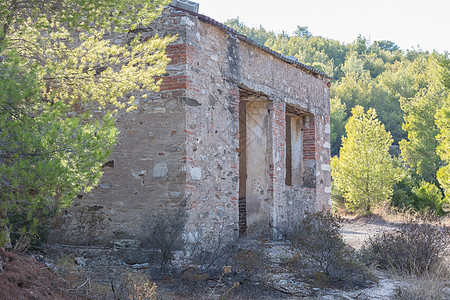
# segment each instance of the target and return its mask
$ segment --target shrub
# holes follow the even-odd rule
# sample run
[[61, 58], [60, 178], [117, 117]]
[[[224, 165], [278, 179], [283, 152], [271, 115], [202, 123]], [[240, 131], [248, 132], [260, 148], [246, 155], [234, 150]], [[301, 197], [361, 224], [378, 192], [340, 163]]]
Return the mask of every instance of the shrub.
[[397, 282], [401, 282], [396, 291], [396, 299], [402, 300], [427, 299], [433, 300], [450, 299], [450, 290], [446, 287], [450, 285], [450, 275], [448, 269], [443, 268], [439, 268], [430, 273], [428, 272], [419, 276], [409, 276], [406, 278], [403, 276], [393, 276]]
[[411, 171], [407, 171], [405, 176], [398, 182], [394, 186], [393, 194], [390, 202], [391, 206], [400, 209], [411, 209], [422, 212], [430, 211], [437, 215], [442, 215], [446, 212], [443, 211], [443, 205], [446, 203], [443, 197], [441, 190], [433, 183], [422, 181], [420, 181], [419, 177]]
[[414, 207], [414, 203], [417, 203], [417, 196], [414, 192], [414, 189], [420, 185], [420, 181], [417, 175], [411, 170], [406, 170], [405, 175], [402, 179], [394, 184], [393, 190], [393, 194], [391, 198], [390, 205], [396, 208], [401, 209], [409, 208]]
[[143, 274], [127, 272], [126, 278], [127, 282], [128, 295], [128, 299], [133, 300], [156, 299], [156, 288], [157, 288], [155, 284], [150, 282], [149, 278]]
[[236, 236], [234, 230], [236, 226], [233, 219], [223, 218], [216, 222], [209, 222], [208, 218], [209, 214], [200, 214], [195, 222], [189, 223], [192, 234], [185, 240], [185, 253], [192, 264], [190, 267], [195, 267], [198, 273], [205, 273], [211, 278], [216, 278], [222, 274], [224, 266], [232, 265], [232, 256], [236, 251]]
[[142, 244], [141, 245], [143, 248], [156, 249], [160, 251], [159, 264], [159, 271], [164, 273], [168, 271], [172, 263], [176, 251], [182, 249], [183, 244], [182, 235], [186, 220], [184, 208], [180, 206], [177, 210], [164, 212], [160, 212], [146, 216], [142, 226], [143, 236]]
[[442, 256], [450, 243], [450, 231], [448, 227], [439, 227], [428, 224], [420, 224], [411, 222], [402, 226], [399, 230], [392, 232], [385, 232], [380, 235], [369, 239], [364, 245], [361, 251], [361, 258], [368, 263], [374, 263], [379, 267], [383, 269], [392, 269], [398, 272], [412, 275], [416, 274], [419, 275], [427, 272], [431, 272], [442, 264]]
[[94, 244], [98, 239], [101, 234], [102, 230], [104, 230], [106, 226], [105, 221], [105, 215], [102, 210], [102, 206], [93, 205], [95, 206], [82, 207], [78, 212], [77, 217], [77, 224], [74, 230], [70, 231], [73, 236], [77, 236], [77, 240], [83, 242], [85, 246], [90, 246]]
[[317, 212], [315, 213], [307, 213], [305, 217], [300, 224], [292, 234], [291, 239], [293, 251], [298, 253], [290, 263], [291, 267], [295, 267], [297, 273], [303, 273], [305, 266], [310, 272], [310, 276], [316, 283], [343, 286], [366, 286], [371, 276], [363, 265], [356, 260], [354, 251], [344, 243], [340, 231], [342, 220], [343, 219], [328, 212]]
[[340, 217], [336, 217], [329, 212], [323, 213], [321, 212], [312, 214], [308, 213], [299, 226], [297, 231], [292, 235], [292, 242], [293, 246], [302, 249], [304, 254], [313, 260], [320, 270], [328, 276], [330, 271], [330, 267], [335, 261], [339, 255], [343, 250], [345, 245], [341, 237], [339, 230], [341, 227], [341, 221]]
[[440, 190], [435, 184], [426, 182], [423, 181], [418, 189], [415, 190], [415, 194], [417, 195], [417, 203], [415, 203], [415, 207], [420, 210], [425, 210], [423, 209], [429, 208], [435, 212], [439, 215], [443, 214], [442, 208], [443, 200], [443, 196]]
[[251, 281], [256, 280], [257, 275], [264, 269], [265, 265], [265, 257], [263, 252], [259, 249], [239, 249], [233, 256], [234, 262], [239, 275], [243, 277], [243, 281]]

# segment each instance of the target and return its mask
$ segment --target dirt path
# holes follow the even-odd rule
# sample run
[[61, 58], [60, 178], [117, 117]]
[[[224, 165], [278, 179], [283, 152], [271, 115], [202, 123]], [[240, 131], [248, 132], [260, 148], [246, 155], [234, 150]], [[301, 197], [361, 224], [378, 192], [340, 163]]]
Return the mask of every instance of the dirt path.
[[387, 222], [376, 216], [368, 218], [345, 219], [341, 232], [346, 243], [356, 249], [360, 249], [365, 241], [370, 237], [372, 237], [387, 231], [392, 231], [398, 228], [396, 224]]
[[[365, 241], [384, 232], [393, 231], [398, 228], [397, 224], [387, 222], [376, 216], [366, 218], [346, 219], [341, 230], [345, 242], [357, 250], [359, 250], [363, 245]], [[346, 293], [341, 294], [342, 299], [377, 299], [381, 300], [393, 298], [396, 292], [397, 286], [396, 282], [383, 273], [378, 271], [374, 274], [378, 279], [378, 283], [372, 287], [354, 292]]]

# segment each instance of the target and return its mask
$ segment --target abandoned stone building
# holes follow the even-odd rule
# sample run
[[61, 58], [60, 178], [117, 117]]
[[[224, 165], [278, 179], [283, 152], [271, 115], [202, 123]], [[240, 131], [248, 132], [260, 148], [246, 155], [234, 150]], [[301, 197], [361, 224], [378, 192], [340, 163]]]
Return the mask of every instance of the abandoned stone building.
[[[111, 243], [122, 240], [140, 241], [146, 234], [148, 219], [161, 212], [183, 211], [182, 238], [187, 243], [203, 239], [202, 244], [221, 234], [234, 238], [253, 230], [265, 230], [276, 235], [279, 229], [291, 226], [301, 219], [305, 211], [329, 208], [331, 195], [330, 158], [330, 129], [329, 78], [326, 74], [258, 44], [228, 27], [208, 17], [178, 6], [169, 6], [152, 25], [139, 31], [144, 36], [178, 34], [178, 39], [166, 49], [171, 60], [159, 92], [146, 98], [137, 97], [138, 109], [133, 112], [124, 113], [118, 118], [119, 138], [109, 162], [105, 164], [103, 180], [96, 190], [75, 201], [73, 216], [89, 210], [101, 215], [102, 226], [89, 228], [97, 243]], [[76, 236], [73, 231], [65, 240]]]

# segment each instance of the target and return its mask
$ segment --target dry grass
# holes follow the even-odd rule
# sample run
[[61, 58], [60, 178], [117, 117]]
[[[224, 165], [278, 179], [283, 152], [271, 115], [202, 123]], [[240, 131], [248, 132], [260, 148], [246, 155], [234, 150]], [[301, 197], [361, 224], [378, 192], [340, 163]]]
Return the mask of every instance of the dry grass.
[[429, 211], [422, 211], [418, 212], [411, 209], [395, 210], [387, 206], [383, 207], [380, 207], [374, 210], [374, 214], [376, 214], [383, 218], [385, 221], [393, 223], [408, 223], [414, 221], [420, 223], [427, 223], [432, 225], [445, 226], [450, 226], [450, 214], [440, 217]]
[[441, 266], [432, 272], [427, 272], [418, 276], [407, 276], [396, 274], [393, 276], [396, 281], [400, 283], [396, 293], [396, 299], [413, 300], [429, 299], [431, 300], [450, 299], [450, 275], [448, 265], [446, 266]]
[[[450, 214], [444, 215], [446, 216], [439, 217], [428, 211], [422, 212], [418, 212], [411, 209], [395, 210], [388, 206], [384, 206], [373, 209], [373, 215], [377, 215], [385, 221], [391, 223], [408, 223], [414, 221], [420, 223], [426, 223], [434, 225], [443, 226], [450, 226]], [[346, 219], [354, 219], [359, 217], [358, 214], [349, 212], [344, 208], [341, 207], [336, 209], [338, 215]]]
[[365, 262], [370, 262], [392, 274], [393, 278], [399, 283], [396, 292], [396, 299], [450, 299], [450, 228], [447, 226], [442, 226], [440, 222], [434, 224], [439, 224], [440, 226], [433, 225], [433, 221], [422, 217], [412, 221], [406, 216], [405, 223], [401, 225], [399, 229], [393, 232], [385, 232], [368, 240], [361, 251], [361, 257]]

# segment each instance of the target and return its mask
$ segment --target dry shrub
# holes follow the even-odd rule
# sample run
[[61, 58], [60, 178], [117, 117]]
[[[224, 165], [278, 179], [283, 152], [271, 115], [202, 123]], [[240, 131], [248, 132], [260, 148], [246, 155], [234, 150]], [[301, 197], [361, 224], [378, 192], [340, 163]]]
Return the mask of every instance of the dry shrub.
[[390, 206], [388, 204], [375, 208], [373, 212], [387, 222], [396, 223], [425, 223], [432, 224], [440, 226], [450, 226], [450, 213], [445, 216], [438, 216], [431, 210], [426, 209], [419, 211], [417, 211], [411, 208], [397, 208]]
[[307, 272], [314, 282], [319, 285], [328, 285], [344, 287], [359, 286], [366, 286], [371, 283], [372, 277], [364, 266], [356, 259], [354, 251], [351, 247], [346, 246], [340, 232], [342, 218], [334, 215], [329, 212], [318, 212], [314, 213], [307, 213], [305, 217], [290, 237], [292, 243], [293, 251], [298, 253], [293, 256], [289, 267], [295, 267], [294, 271], [299, 274]]
[[186, 222], [186, 215], [183, 207], [180, 207], [173, 211], [165, 211], [152, 214], [146, 216], [142, 225], [143, 236], [141, 246], [146, 249], [155, 249], [159, 250], [160, 254], [156, 259], [156, 262], [159, 263], [159, 268], [158, 273], [163, 274], [169, 272], [172, 266], [176, 251], [181, 250], [183, 247], [182, 233]]
[[37, 262], [35, 258], [7, 251], [0, 248], [0, 255], [3, 266], [3, 273], [0, 274], [0, 299], [5, 300], [28, 299], [87, 299], [76, 294], [67, 282], [49, 268]]
[[361, 256], [364, 261], [368, 263], [373, 263], [383, 269], [391, 269], [397, 272], [412, 275], [418, 275], [432, 272], [443, 265], [443, 257], [450, 244], [450, 231], [448, 227], [441, 227], [428, 224], [420, 224], [416, 222], [403, 224], [400, 229], [393, 232], [385, 232], [380, 235], [370, 238], [364, 245], [361, 251]]
[[118, 274], [111, 282], [111, 291], [108, 291], [102, 295], [95, 296], [91, 298], [110, 299], [118, 299], [141, 300], [146, 300], [157, 299], [157, 288], [156, 284], [151, 282], [149, 275], [143, 272], [139, 271], [122, 269], [120, 274]]
[[198, 272], [208, 274], [208, 277], [213, 278], [219, 277], [222, 272], [224, 266], [232, 264], [232, 256], [236, 249], [236, 245], [220, 232], [219, 231], [217, 238], [212, 237], [208, 240], [212, 241], [210, 245], [209, 249], [204, 249], [200, 243], [192, 247], [191, 256], [191, 260], [193, 264], [198, 270]]
[[156, 295], [156, 285], [150, 282], [149, 278], [145, 274], [137, 273], [127, 272], [126, 281], [127, 281], [128, 299], [133, 300], [155, 299]]
[[371, 238], [366, 242], [361, 250], [361, 256], [364, 261], [368, 263], [374, 263], [379, 267], [383, 269], [391, 269], [404, 274], [417, 275], [423, 274], [427, 272], [431, 272], [441, 266], [443, 261], [443, 256], [450, 243], [450, 231], [448, 227], [439, 227], [428, 224], [420, 224], [414, 222], [403, 224], [400, 229], [393, 232], [385, 232], [377, 236]]
[[450, 276], [448, 268], [444, 266], [442, 266], [430, 272], [426, 272], [418, 276], [406, 276], [398, 275], [394, 276], [397, 282], [401, 282], [397, 289], [396, 298], [403, 300], [418, 300], [427, 299], [431, 300], [450, 299]]
[[257, 249], [240, 249], [233, 255], [233, 259], [235, 266], [235, 268], [240, 277], [242, 277], [242, 281], [253, 281], [257, 279], [257, 275], [263, 271], [265, 266], [265, 259], [266, 259], [264, 254], [261, 250]]

